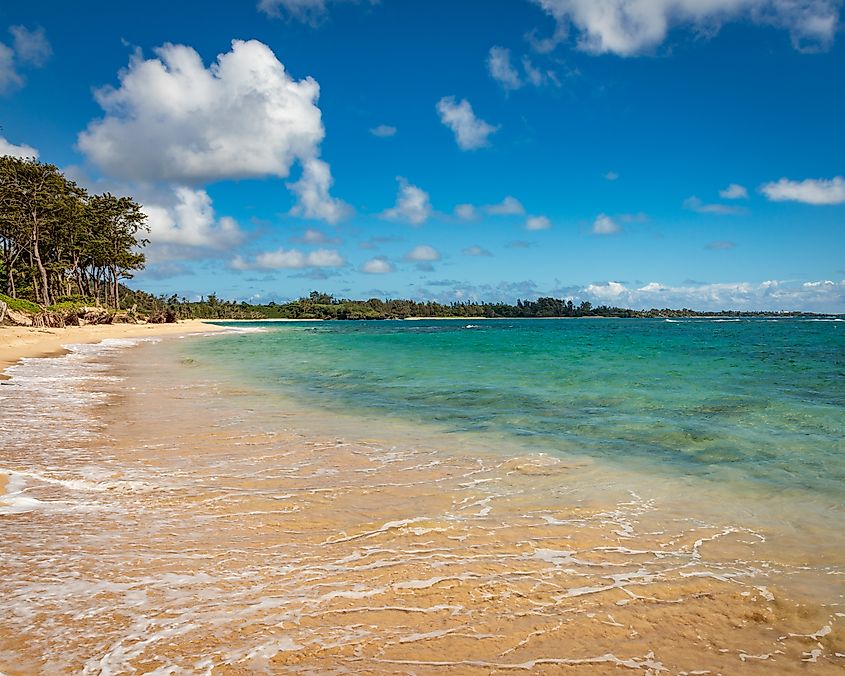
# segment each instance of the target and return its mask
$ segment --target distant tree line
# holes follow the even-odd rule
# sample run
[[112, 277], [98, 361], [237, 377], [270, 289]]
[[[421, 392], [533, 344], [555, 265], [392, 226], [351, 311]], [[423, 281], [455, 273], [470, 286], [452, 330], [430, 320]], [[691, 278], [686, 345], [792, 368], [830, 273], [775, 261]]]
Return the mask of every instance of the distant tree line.
[[70, 298], [83, 298], [113, 308], [120, 308], [122, 282], [144, 267], [145, 258], [140, 249], [147, 244], [145, 218], [139, 204], [129, 197], [117, 197], [110, 194], [92, 195], [62, 174], [55, 165], [3, 155], [0, 159], [0, 291], [8, 297], [30, 300], [47, 307]]
[[[728, 311], [703, 313], [688, 309], [667, 309], [635, 310], [604, 305], [593, 306], [589, 301], [574, 303], [571, 299], [539, 298], [535, 301], [518, 299], [516, 304], [476, 302], [458, 302], [446, 304], [431, 301], [421, 302], [404, 299], [383, 300], [376, 298], [365, 300], [338, 299], [329, 294], [313, 291], [309, 295], [287, 303], [250, 304], [246, 302], [225, 301], [212, 294], [195, 302], [175, 296], [156, 296], [140, 291], [133, 291], [123, 288], [122, 297], [125, 306], [134, 305], [143, 313], [171, 312], [181, 319], [193, 318], [214, 319], [274, 319], [372, 320], [403, 319], [410, 317], [505, 318], [594, 317], [644, 318], [653, 317], [688, 317], [717, 315], [727, 317], [750, 316], [764, 316], [773, 313]], [[807, 313], [778, 313], [782, 315], [798, 316]]]

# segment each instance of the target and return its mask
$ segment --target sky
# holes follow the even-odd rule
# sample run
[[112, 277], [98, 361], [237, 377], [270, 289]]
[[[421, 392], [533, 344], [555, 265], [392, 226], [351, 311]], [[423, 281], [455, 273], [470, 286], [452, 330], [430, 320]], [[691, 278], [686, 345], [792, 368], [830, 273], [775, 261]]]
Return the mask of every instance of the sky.
[[318, 289], [342, 297], [509, 301], [547, 295], [636, 308], [752, 309], [845, 312], [845, 45], [841, 0], [243, 0], [122, 3], [42, 1], [0, 4], [0, 151], [55, 164], [87, 190], [134, 196], [143, 206], [149, 228], [148, 265], [130, 285], [157, 293], [280, 302]]

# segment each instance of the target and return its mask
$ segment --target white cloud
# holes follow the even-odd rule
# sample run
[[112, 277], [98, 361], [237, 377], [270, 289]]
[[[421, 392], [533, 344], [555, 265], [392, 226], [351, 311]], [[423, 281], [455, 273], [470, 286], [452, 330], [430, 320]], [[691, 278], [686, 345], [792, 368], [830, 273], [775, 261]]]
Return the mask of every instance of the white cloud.
[[147, 224], [150, 229], [149, 238], [152, 245], [169, 245], [224, 250], [242, 243], [245, 236], [235, 220], [229, 217], [216, 218], [211, 199], [205, 190], [196, 190], [182, 186], [174, 188], [166, 203], [144, 203], [142, 208], [147, 217]]
[[428, 193], [416, 186], [411, 184], [403, 177], [398, 177], [399, 189], [395, 206], [383, 212], [382, 217], [392, 220], [405, 221], [417, 226], [421, 225], [430, 217], [432, 209]]
[[603, 213], [598, 215], [593, 224], [591, 230], [593, 234], [600, 235], [610, 235], [618, 233], [621, 231], [620, 226], [609, 216]]
[[293, 238], [291, 241], [306, 244], [337, 244], [341, 242], [338, 238], [330, 238], [323, 232], [319, 230], [310, 228], [305, 230], [302, 236]]
[[0, 42], [0, 92], [4, 92], [22, 84], [23, 80], [16, 70], [14, 58], [14, 52], [11, 48]]
[[326, 0], [259, 0], [257, 6], [259, 10], [270, 16], [277, 17], [282, 15], [282, 10], [291, 16], [305, 22], [313, 22], [325, 13], [326, 9]]
[[4, 137], [0, 136], [0, 156], [11, 156], [19, 158], [37, 158], [39, 154], [38, 150], [30, 146], [23, 144], [19, 145], [15, 145], [7, 141]]
[[525, 210], [521, 202], [512, 196], [506, 196], [501, 203], [485, 206], [484, 208], [487, 213], [491, 215], [521, 215], [525, 213]]
[[259, 254], [253, 261], [249, 261], [240, 256], [236, 256], [231, 263], [231, 267], [238, 270], [270, 270], [316, 268], [337, 268], [345, 265], [345, 260], [336, 250], [322, 249], [307, 253], [294, 249], [280, 248], [276, 250]]
[[491, 125], [476, 116], [469, 102], [465, 98], [457, 104], [454, 96], [440, 98], [436, 107], [442, 123], [453, 131], [458, 146], [463, 150], [474, 150], [489, 145], [489, 136], [497, 131], [500, 127]]
[[609, 181], [615, 181], [619, 178], [619, 174], [617, 172], [613, 171], [609, 171], [604, 174], [604, 178]]
[[628, 56], [648, 52], [662, 43], [673, 28], [684, 26], [712, 35], [721, 24], [731, 21], [750, 20], [757, 23], [779, 26], [788, 30], [796, 48], [827, 47], [832, 41], [838, 26], [839, 0], [533, 0], [558, 22], [556, 38], [565, 38], [570, 25], [577, 31], [577, 47], [584, 51], [597, 54], [606, 53]]
[[829, 280], [813, 281], [795, 284], [776, 280], [770, 280], [759, 283], [741, 282], [732, 283], [690, 284], [680, 286], [671, 286], [653, 282], [635, 288], [616, 281], [591, 284], [580, 290], [579, 295], [596, 302], [635, 308], [669, 307], [676, 308], [687, 307], [700, 310], [721, 310], [726, 309], [749, 310], [812, 310], [822, 312], [842, 311], [845, 306], [845, 280], [837, 282]]
[[527, 219], [525, 223], [525, 229], [533, 231], [550, 229], [552, 225], [550, 220], [545, 216], [532, 216]]
[[270, 48], [262, 42], [233, 40], [231, 52], [218, 55], [216, 62], [207, 69], [196, 51], [189, 46], [167, 44], [155, 50], [157, 58], [145, 59], [137, 52], [126, 69], [120, 72], [118, 88], [106, 87], [96, 91], [96, 99], [105, 112], [104, 118], [92, 121], [78, 139], [79, 149], [107, 175], [142, 181], [176, 181], [184, 184], [216, 180], [275, 176], [288, 177], [294, 161], [303, 166], [303, 179], [291, 186], [302, 200], [298, 210], [304, 215], [332, 221], [340, 217], [343, 205], [327, 196], [331, 178], [328, 165], [317, 158], [325, 134], [318, 105], [319, 85], [310, 77], [298, 81], [289, 76]]
[[831, 179], [809, 179], [801, 181], [794, 181], [783, 178], [776, 182], [767, 183], [760, 188], [770, 201], [795, 201], [813, 205], [829, 205], [845, 203], [845, 180], [840, 175]]
[[30, 30], [23, 26], [17, 25], [9, 28], [12, 38], [12, 47], [0, 41], [0, 94], [23, 85], [25, 79], [19, 72], [19, 66], [43, 67], [52, 53], [52, 49], [45, 36], [43, 28]]
[[173, 180], [193, 182], [222, 179], [272, 176], [287, 177], [294, 161], [316, 158], [324, 133], [320, 109], [316, 106], [320, 86], [311, 78], [293, 81], [268, 46], [256, 41], [234, 41], [230, 52], [218, 56], [216, 62], [207, 69], [196, 51], [189, 46], [167, 44], [155, 50], [158, 58], [146, 60], [137, 52], [126, 69], [121, 71], [119, 88], [104, 87], [96, 92], [96, 99], [106, 113], [105, 117], [91, 122], [79, 138], [79, 148], [98, 166], [110, 175], [139, 180]]
[[25, 26], [17, 25], [9, 29], [13, 37], [13, 45], [16, 56], [19, 62], [29, 64], [38, 68], [43, 67], [52, 54], [52, 48], [44, 33], [44, 29], [40, 27], [30, 31]]
[[466, 248], [461, 251], [464, 255], [476, 257], [488, 257], [492, 256], [491, 252], [479, 246], [475, 245]]
[[487, 67], [489, 75], [507, 92], [517, 90], [528, 84], [539, 87], [551, 81], [558, 85], [559, 81], [554, 71], [548, 70], [544, 71], [536, 67], [528, 55], [522, 55], [521, 62], [523, 74], [522, 75], [512, 63], [510, 50], [500, 46], [490, 47], [487, 60]]
[[454, 212], [457, 217], [463, 220], [474, 220], [477, 216], [477, 210], [474, 205], [465, 203], [457, 205], [454, 209]]
[[431, 262], [440, 260], [440, 254], [436, 249], [428, 245], [418, 245], [411, 250], [406, 254], [405, 259], [410, 261]]
[[722, 215], [733, 215], [745, 213], [745, 209], [741, 207], [721, 204], [709, 204], [703, 203], [701, 199], [696, 196], [691, 196], [684, 201], [683, 206], [684, 208], [698, 213]]
[[392, 264], [388, 260], [388, 259], [382, 256], [378, 256], [368, 260], [362, 264], [360, 270], [365, 273], [370, 274], [383, 274], [393, 272], [394, 269]]
[[507, 91], [516, 90], [522, 87], [523, 83], [518, 72], [511, 63], [510, 54], [510, 50], [506, 48], [498, 46], [490, 47], [487, 62], [488, 71], [491, 77], [495, 80]]
[[[271, 17], [290, 17], [312, 25], [317, 25], [326, 14], [330, 3], [344, 2], [357, 3], [359, 0], [258, 0], [257, 7], [260, 11]], [[381, 0], [369, 0], [369, 4], [374, 5], [378, 4]]]
[[329, 165], [323, 161], [315, 158], [305, 160], [301, 177], [299, 181], [287, 184], [288, 188], [298, 196], [298, 202], [291, 210], [291, 214], [307, 218], [323, 220], [329, 223], [336, 223], [351, 213], [351, 209], [346, 203], [330, 196], [329, 191], [333, 182]]
[[381, 124], [369, 130], [371, 135], [378, 137], [390, 137], [394, 136], [398, 132], [396, 127], [384, 124]]
[[732, 183], [724, 189], [719, 192], [720, 197], [724, 199], [748, 199], [748, 194], [747, 190], [744, 186], [734, 183]]

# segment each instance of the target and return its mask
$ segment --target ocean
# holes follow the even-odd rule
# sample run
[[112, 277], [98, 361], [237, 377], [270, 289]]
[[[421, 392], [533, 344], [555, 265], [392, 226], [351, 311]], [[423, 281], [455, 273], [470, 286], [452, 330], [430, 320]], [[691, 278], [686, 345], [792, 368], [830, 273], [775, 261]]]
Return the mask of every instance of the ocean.
[[233, 369], [249, 384], [338, 413], [373, 420], [387, 418], [463, 434], [479, 434], [531, 452], [544, 452], [566, 458], [587, 456], [653, 473], [735, 484], [736, 490], [787, 492], [808, 501], [845, 502], [845, 321], [814, 319], [590, 319], [586, 320], [462, 320], [253, 324], [261, 333], [238, 334], [188, 346], [202, 358], [213, 359], [216, 366]]

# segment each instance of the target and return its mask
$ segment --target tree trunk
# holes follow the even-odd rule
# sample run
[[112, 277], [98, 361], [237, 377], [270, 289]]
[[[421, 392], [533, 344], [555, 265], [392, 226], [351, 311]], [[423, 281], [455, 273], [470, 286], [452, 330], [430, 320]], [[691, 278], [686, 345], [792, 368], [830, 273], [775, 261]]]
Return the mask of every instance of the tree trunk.
[[37, 234], [37, 230], [35, 230], [33, 234], [33, 253], [36, 264], [39, 271], [43, 288], [42, 300], [44, 305], [47, 306], [51, 305], [49, 285], [47, 273], [40, 256]]

